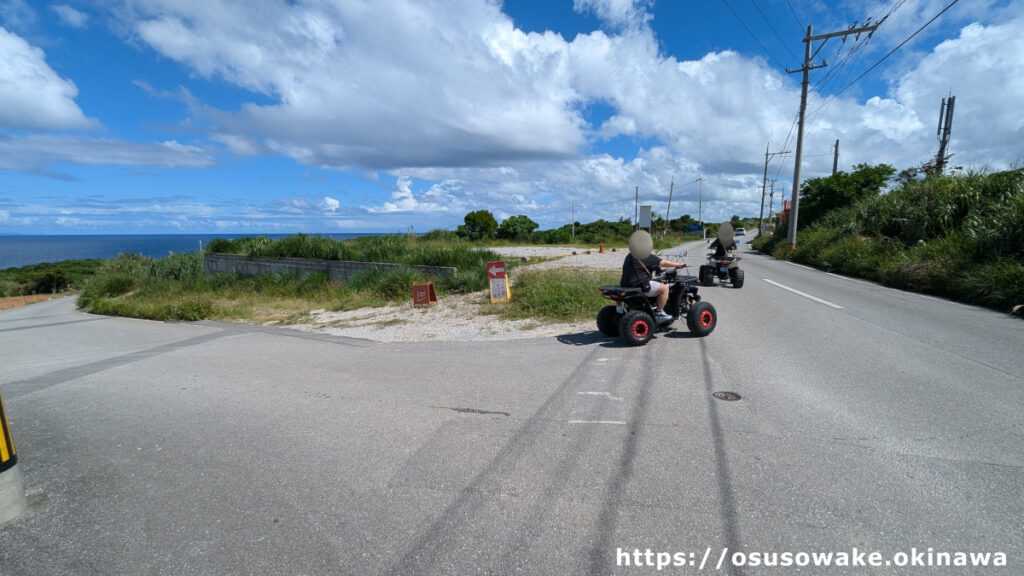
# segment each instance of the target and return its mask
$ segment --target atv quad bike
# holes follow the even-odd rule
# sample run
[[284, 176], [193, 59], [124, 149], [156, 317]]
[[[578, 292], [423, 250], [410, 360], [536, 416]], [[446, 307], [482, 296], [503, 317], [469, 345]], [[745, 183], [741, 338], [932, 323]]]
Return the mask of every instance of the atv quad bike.
[[716, 277], [722, 282], [730, 281], [734, 288], [741, 288], [744, 283], [744, 271], [740, 269], [738, 263], [742, 259], [734, 255], [734, 233], [731, 224], [727, 222], [719, 226], [718, 242], [723, 246], [727, 247], [725, 256], [715, 258], [712, 251], [708, 253], [705, 265], [701, 266], [699, 270], [699, 278], [702, 285], [709, 286], [714, 285]]
[[717, 312], [710, 303], [702, 302], [698, 292], [698, 278], [691, 276], [679, 276], [676, 270], [668, 270], [655, 279], [669, 286], [669, 297], [664, 311], [672, 317], [658, 325], [655, 320], [653, 299], [644, 295], [640, 288], [616, 286], [603, 286], [599, 288], [603, 296], [616, 303], [604, 307], [597, 316], [597, 325], [600, 332], [609, 337], [620, 336], [627, 345], [638, 346], [646, 344], [653, 336], [656, 330], [669, 328], [676, 320], [685, 317], [689, 331], [700, 337], [710, 334], [715, 328], [717, 321]]

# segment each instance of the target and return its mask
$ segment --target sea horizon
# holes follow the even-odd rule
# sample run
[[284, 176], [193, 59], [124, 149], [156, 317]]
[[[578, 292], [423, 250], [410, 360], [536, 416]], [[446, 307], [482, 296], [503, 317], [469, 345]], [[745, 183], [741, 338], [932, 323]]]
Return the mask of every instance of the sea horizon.
[[[266, 236], [272, 238], [283, 238], [300, 232], [287, 233], [198, 233], [154, 234], [16, 234], [0, 233], [0, 269], [14, 268], [36, 264], [84, 259], [109, 259], [123, 253], [134, 253], [153, 258], [161, 258], [173, 253], [196, 252], [215, 238], [232, 239], [255, 236]], [[340, 240], [385, 234], [390, 232], [340, 232], [336, 233], [303, 233], [312, 236], [324, 236]]]

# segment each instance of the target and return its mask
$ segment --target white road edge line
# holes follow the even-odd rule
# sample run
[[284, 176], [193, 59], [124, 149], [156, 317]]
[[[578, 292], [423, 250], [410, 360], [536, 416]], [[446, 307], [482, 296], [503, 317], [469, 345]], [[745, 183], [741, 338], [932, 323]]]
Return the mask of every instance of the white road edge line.
[[584, 395], [603, 396], [611, 400], [616, 401], [621, 401], [623, 398], [615, 396], [608, 392], [598, 391], [579, 391], [576, 395]]
[[785, 261], [790, 265], [813, 271], [818, 271], [818, 270], [809, 266], [798, 264], [789, 261]]
[[768, 283], [793, 293], [811, 300], [825, 305], [835, 309], [843, 309], [844, 307], [834, 303], [816, 297], [797, 290], [784, 285], [766, 278], [765, 277], [764, 281]]
[[622, 421], [598, 420], [569, 420], [568, 423], [571, 424], [599, 424], [622, 425], [626, 425], [626, 422]]
[[880, 287], [879, 285], [866, 281], [845, 276], [828, 272], [824, 273], [829, 276], [858, 283], [877, 288]]

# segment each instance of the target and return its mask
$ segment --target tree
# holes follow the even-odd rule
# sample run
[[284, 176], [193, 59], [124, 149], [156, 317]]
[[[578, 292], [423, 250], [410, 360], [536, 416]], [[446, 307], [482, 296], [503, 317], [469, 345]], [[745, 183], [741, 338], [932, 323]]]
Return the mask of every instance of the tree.
[[492, 213], [486, 210], [478, 210], [468, 213], [464, 218], [464, 224], [457, 227], [457, 234], [462, 237], [474, 240], [493, 238], [498, 225]]
[[851, 205], [865, 198], [878, 195], [886, 183], [896, 172], [895, 168], [886, 164], [873, 165], [859, 164], [854, 167], [854, 171], [849, 173], [841, 171], [832, 176], [807, 180], [801, 184], [799, 211], [799, 228], [809, 227], [816, 220], [833, 210]]
[[516, 240], [523, 240], [529, 238], [532, 232], [538, 228], [539, 224], [533, 221], [528, 217], [524, 215], [520, 215], [507, 218], [503, 220], [497, 230], [497, 237], [502, 238]]

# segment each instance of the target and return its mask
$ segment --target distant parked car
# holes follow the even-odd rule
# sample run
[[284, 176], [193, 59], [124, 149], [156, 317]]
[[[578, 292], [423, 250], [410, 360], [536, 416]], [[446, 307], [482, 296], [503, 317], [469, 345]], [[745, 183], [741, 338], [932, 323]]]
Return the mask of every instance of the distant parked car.
[[734, 234], [736, 236], [745, 236], [745, 229], [741, 227], [739, 227], [735, 229]]

